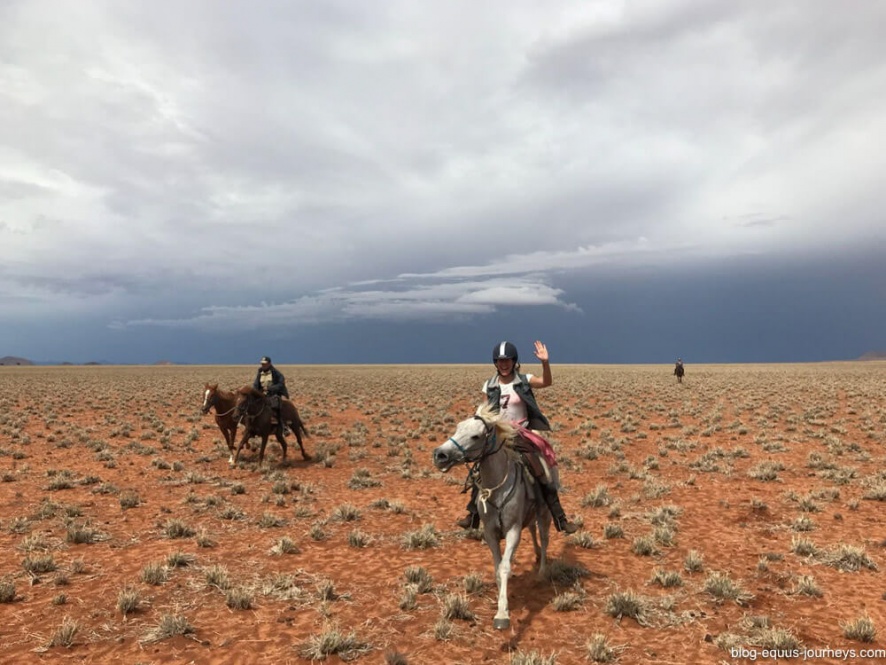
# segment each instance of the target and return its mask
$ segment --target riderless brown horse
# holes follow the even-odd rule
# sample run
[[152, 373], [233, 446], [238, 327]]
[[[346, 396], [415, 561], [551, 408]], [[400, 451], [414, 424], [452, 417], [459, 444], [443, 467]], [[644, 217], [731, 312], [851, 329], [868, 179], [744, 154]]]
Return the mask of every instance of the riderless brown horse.
[[218, 384], [205, 383], [202, 413], [206, 414], [215, 407], [215, 420], [224, 437], [230, 452], [229, 463], [233, 463], [236, 432], [238, 425], [236, 414], [238, 393], [218, 389]]
[[237, 417], [244, 427], [244, 431], [230, 464], [235, 465], [239, 459], [240, 451], [252, 435], [261, 437], [259, 456], [259, 465], [263, 462], [264, 453], [269, 436], [272, 432], [282, 448], [282, 457], [285, 462], [287, 451], [287, 443], [283, 433], [283, 426], [287, 425], [295, 434], [303, 459], [310, 459], [303, 446], [302, 436], [309, 436], [295, 406], [290, 400], [280, 398], [280, 414], [278, 422], [270, 398], [248, 384], [237, 391]]

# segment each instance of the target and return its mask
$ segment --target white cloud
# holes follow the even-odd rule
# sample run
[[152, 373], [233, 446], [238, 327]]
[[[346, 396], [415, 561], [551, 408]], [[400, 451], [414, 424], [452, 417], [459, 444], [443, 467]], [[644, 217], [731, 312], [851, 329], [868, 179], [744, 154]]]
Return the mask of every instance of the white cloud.
[[[510, 305], [571, 307], [570, 295], [553, 286], [562, 272], [640, 265], [665, 266], [673, 255], [690, 264], [748, 253], [788, 254], [846, 243], [863, 244], [881, 233], [880, 146], [886, 138], [886, 60], [880, 32], [885, 4], [866, 1], [835, 15], [831, 2], [775, 3], [616, 2], [396, 3], [371, 8], [350, 2], [294, 3], [271, 6], [193, 1], [157, 11], [155, 3], [84, 0], [71, 7], [47, 0], [17, 0], [0, 6], [0, 265], [0, 299], [24, 292], [48, 306], [76, 294], [78, 307], [93, 317], [110, 292], [139, 298], [145, 317], [115, 326], [188, 326], [314, 323], [352, 318], [411, 320], [453, 316], [483, 316]], [[195, 317], [182, 317], [175, 302], [205, 302]], [[282, 304], [230, 306], [257, 301], [256, 293]]]

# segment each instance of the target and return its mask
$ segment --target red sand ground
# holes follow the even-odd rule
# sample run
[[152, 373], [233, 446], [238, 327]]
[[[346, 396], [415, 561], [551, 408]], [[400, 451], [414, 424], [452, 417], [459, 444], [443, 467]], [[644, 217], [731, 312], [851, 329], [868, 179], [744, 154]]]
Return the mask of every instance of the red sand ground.
[[[511, 630], [493, 631], [496, 597], [488, 549], [452, 524], [462, 513], [464, 468], [440, 475], [431, 465], [431, 453], [480, 402], [479, 386], [492, 367], [283, 367], [311, 434], [305, 445], [317, 459], [303, 462], [296, 449], [282, 465], [279, 446], [270, 442], [263, 470], [248, 451], [233, 470], [213, 417], [199, 415], [203, 382], [235, 387], [252, 379], [250, 367], [0, 367], [0, 547], [0, 580], [14, 584], [15, 600], [0, 603], [0, 660], [4, 663], [306, 663], [305, 647], [333, 628], [367, 646], [349, 655], [365, 663], [588, 663], [588, 639], [602, 633], [619, 663], [738, 663], [720, 646], [730, 633], [746, 648], [762, 650], [761, 616], [773, 627], [788, 630], [803, 648], [883, 649], [886, 613], [883, 501], [886, 418], [883, 363], [794, 366], [688, 367], [686, 383], [676, 386], [667, 367], [554, 366], [555, 385], [537, 395], [556, 428], [551, 437], [561, 459], [564, 504], [594, 538], [590, 549], [557, 534], [552, 537], [551, 556], [584, 572], [575, 587], [535, 579], [529, 536], [520, 547], [510, 587]], [[674, 543], [650, 557], [633, 553], [632, 542], [653, 532], [650, 513], [663, 505], [676, 508]], [[606, 607], [614, 593], [628, 591], [646, 598], [647, 622], [610, 617]], [[711, 572], [724, 572], [754, 597], [744, 605], [716, 599], [704, 589]], [[230, 609], [224, 591], [207, 583], [207, 570], [219, 564], [252, 601], [250, 609]], [[423, 566], [433, 579], [434, 590], [417, 596], [415, 608], [401, 609], [408, 566]], [[449, 637], [439, 639], [441, 608], [449, 594], [464, 594], [475, 620], [453, 619]], [[193, 557], [157, 586], [142, 581], [142, 569], [178, 553]], [[862, 548], [862, 569], [845, 573], [825, 562], [840, 544]], [[846, 638], [842, 626], [866, 614], [880, 633], [872, 645]], [[441, 541], [427, 550], [406, 550], [403, 536], [432, 524]], [[164, 614], [183, 618], [193, 633], [150, 641]], [[750, 478], [747, 472], [766, 459], [784, 465], [772, 482]], [[140, 608], [125, 616], [118, 609], [118, 594], [127, 587], [139, 592]], [[664, 588], [649, 581], [657, 569], [679, 572], [683, 586]], [[801, 575], [812, 575], [823, 593], [818, 599], [793, 592]], [[569, 590], [580, 595], [577, 610], [557, 612], [551, 601]], [[56, 571], [29, 573], [22, 561], [51, 555]], [[806, 558], [790, 551], [796, 538], [809, 538], [822, 554]], [[78, 627], [69, 646], [49, 646], [67, 620]], [[704, 570], [689, 574], [682, 563], [692, 548], [703, 554]], [[466, 595], [463, 579], [473, 572], [482, 576], [486, 590]], [[603, 484], [614, 503], [594, 508], [587, 497]], [[273, 555], [270, 549], [284, 536], [295, 542], [298, 553]], [[195, 534], [171, 539], [169, 521], [178, 520]], [[94, 543], [69, 542], [77, 530], [92, 529]], [[603, 538], [606, 523], [620, 524], [624, 538]], [[356, 528], [369, 539], [365, 547], [353, 547], [348, 538]], [[141, 502], [125, 510], [120, 500], [135, 494]], [[796, 520], [806, 515], [812, 530], [797, 531]], [[336, 520], [350, 505], [358, 519]], [[357, 487], [360, 477], [379, 482], [377, 486]]]

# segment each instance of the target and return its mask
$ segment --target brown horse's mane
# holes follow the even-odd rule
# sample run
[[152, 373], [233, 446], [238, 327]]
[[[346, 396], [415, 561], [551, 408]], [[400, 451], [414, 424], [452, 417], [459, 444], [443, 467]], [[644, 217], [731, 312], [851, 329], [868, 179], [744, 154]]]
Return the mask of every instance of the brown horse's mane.
[[253, 385], [249, 384], [241, 387], [236, 392], [242, 395], [246, 395], [254, 397], [259, 397], [264, 396], [262, 392], [255, 389]]

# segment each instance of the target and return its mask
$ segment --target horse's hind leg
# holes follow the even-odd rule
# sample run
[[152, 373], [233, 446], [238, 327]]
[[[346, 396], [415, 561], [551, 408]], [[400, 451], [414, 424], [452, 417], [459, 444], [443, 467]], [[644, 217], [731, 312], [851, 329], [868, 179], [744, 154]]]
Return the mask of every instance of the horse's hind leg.
[[300, 449], [303, 460], [310, 460], [311, 456], [306, 452], [303, 444], [302, 435], [300, 429], [301, 423], [298, 423], [298, 425], [292, 428], [295, 433], [298, 445]]
[[282, 424], [275, 431], [275, 436], [280, 445], [282, 449], [282, 460], [285, 462], [287, 455], [287, 442], [285, 438], [282, 433]]

